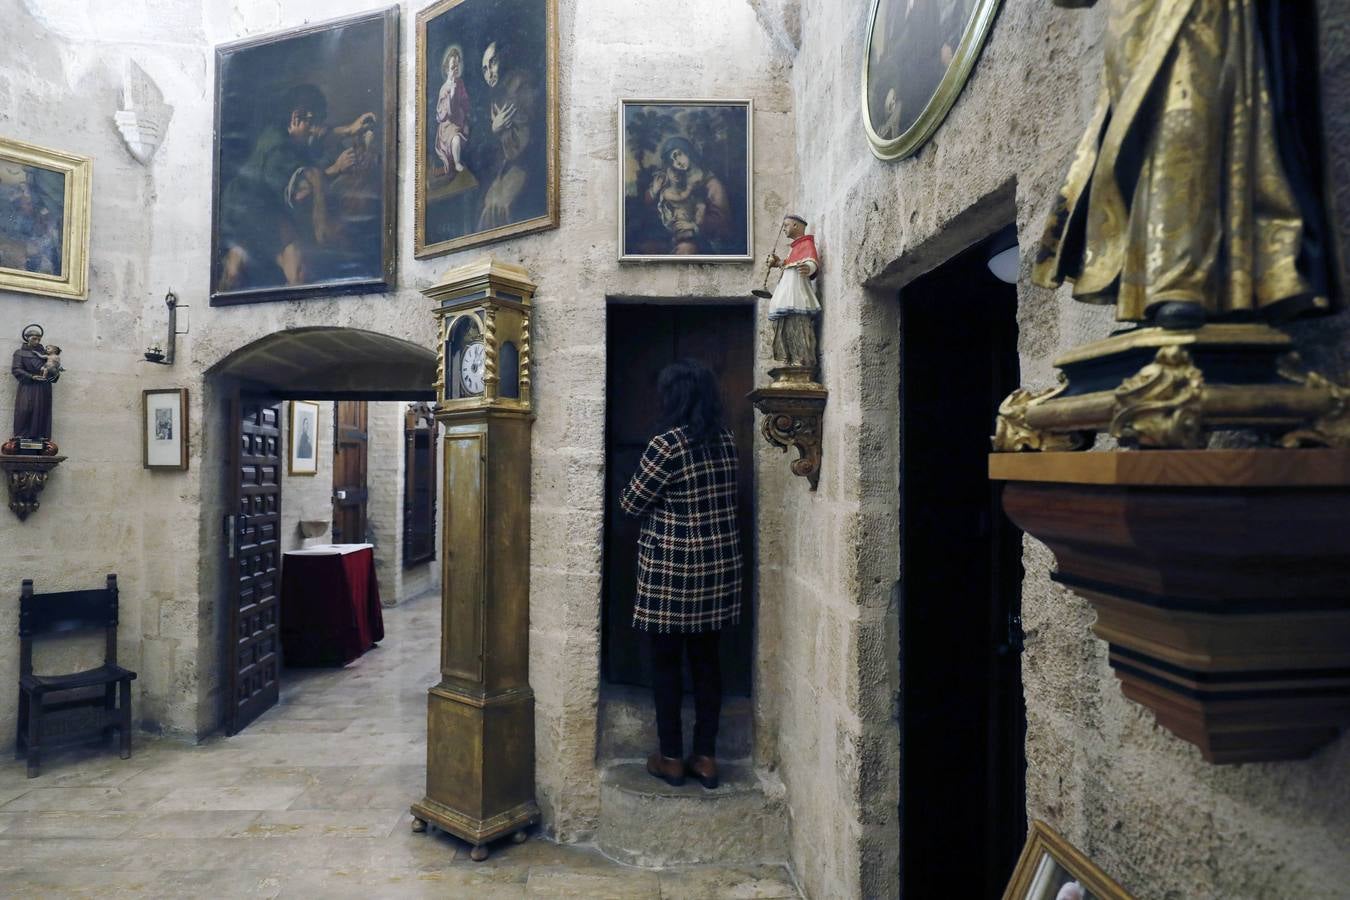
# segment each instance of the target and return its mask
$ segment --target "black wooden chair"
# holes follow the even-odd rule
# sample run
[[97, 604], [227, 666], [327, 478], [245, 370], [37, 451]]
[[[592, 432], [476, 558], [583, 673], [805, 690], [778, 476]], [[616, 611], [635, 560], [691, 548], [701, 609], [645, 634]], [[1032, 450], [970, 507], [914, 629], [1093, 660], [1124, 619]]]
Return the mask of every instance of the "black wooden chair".
[[[19, 632], [21, 647], [16, 759], [27, 759], [27, 777], [38, 776], [42, 752], [57, 744], [66, 745], [92, 736], [109, 737], [114, 729], [120, 732], [120, 758], [131, 757], [131, 711], [130, 684], [137, 674], [117, 665], [118, 586], [115, 575], [109, 574], [104, 589], [34, 594], [32, 580], [23, 579], [20, 603]], [[33, 674], [33, 639], [102, 628], [106, 636], [105, 660], [103, 666], [67, 675], [37, 675]], [[61, 726], [48, 738], [43, 721], [50, 714], [83, 709], [90, 712], [71, 714], [87, 720], [88, 728], [72, 729], [64, 716]], [[120, 705], [116, 695], [120, 687]]]

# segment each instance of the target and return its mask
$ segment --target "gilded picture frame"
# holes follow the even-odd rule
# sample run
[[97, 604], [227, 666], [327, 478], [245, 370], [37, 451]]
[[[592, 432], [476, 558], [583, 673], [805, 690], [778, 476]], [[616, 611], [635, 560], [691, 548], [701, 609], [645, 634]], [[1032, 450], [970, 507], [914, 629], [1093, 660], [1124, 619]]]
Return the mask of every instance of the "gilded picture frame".
[[[881, 160], [899, 160], [913, 155], [933, 136], [959, 97], [977, 61], [997, 15], [1001, 0], [918, 0], [910, 7], [905, 0], [873, 0], [868, 20], [861, 76], [862, 119], [871, 152]], [[962, 15], [965, 20], [955, 47], [950, 45]], [[897, 18], [901, 9], [907, 10], [903, 21]], [[878, 19], [884, 20], [879, 38]], [[943, 62], [949, 50], [951, 60]]]
[[[559, 29], [557, 0], [441, 0], [417, 13], [415, 67], [414, 257], [421, 259], [560, 227]], [[459, 64], [459, 83], [448, 68], [455, 57]]]
[[91, 208], [92, 159], [84, 156], [11, 139], [0, 137], [0, 289], [72, 300], [87, 299], [87, 287]]
[[[754, 261], [754, 105], [752, 99], [621, 99], [618, 114], [618, 238], [620, 263], [742, 263]], [[716, 230], [707, 226], [716, 208], [721, 226]]]
[[1043, 821], [1034, 820], [1026, 842], [1003, 896], [1003, 900], [1135, 900], [1132, 896], [1108, 876], [1085, 855]]
[[188, 390], [184, 388], [143, 390], [143, 468], [154, 470], [188, 470]]
[[287, 442], [288, 474], [294, 476], [312, 476], [317, 474], [318, 466], [318, 455], [320, 440], [319, 421], [320, 407], [318, 402], [294, 400], [290, 402]]
[[397, 282], [400, 7], [391, 7], [225, 44], [215, 48], [214, 124], [209, 302], [211, 307], [394, 290]]

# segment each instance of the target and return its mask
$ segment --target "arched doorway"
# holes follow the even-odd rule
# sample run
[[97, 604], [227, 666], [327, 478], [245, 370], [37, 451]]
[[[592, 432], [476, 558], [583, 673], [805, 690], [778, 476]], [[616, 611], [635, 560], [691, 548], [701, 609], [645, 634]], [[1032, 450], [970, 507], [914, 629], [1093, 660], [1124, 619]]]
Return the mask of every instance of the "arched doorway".
[[[331, 511], [337, 513], [353, 499], [365, 503], [365, 450], [370, 428], [365, 416], [366, 404], [376, 401], [433, 401], [437, 366], [436, 351], [399, 338], [354, 328], [310, 327], [276, 332], [238, 348], [206, 371], [204, 405], [201, 562], [203, 595], [211, 598], [219, 641], [202, 645], [203, 668], [219, 673], [216, 719], [232, 735], [278, 701], [282, 671], [281, 554], [299, 545], [305, 535], [325, 532]], [[290, 427], [299, 427], [297, 447], [312, 447], [312, 469], [290, 450]], [[332, 433], [334, 457], [323, 478], [320, 462], [324, 434]], [[362, 485], [334, 487], [338, 469], [361, 472]], [[346, 534], [346, 542], [363, 542], [365, 534]], [[348, 466], [342, 454], [355, 454], [360, 463]]]

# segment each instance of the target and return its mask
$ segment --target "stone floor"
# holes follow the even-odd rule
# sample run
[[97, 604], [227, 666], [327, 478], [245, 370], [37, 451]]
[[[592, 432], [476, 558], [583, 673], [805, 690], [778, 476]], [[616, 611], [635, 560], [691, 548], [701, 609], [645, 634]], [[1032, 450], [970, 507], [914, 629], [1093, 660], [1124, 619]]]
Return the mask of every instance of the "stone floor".
[[69, 751], [49, 755], [40, 777], [28, 780], [21, 762], [0, 763], [0, 895], [23, 897], [414, 897], [775, 898], [799, 896], [789, 872], [781, 866], [636, 869], [611, 861], [590, 847], [561, 846], [536, 835], [523, 845], [500, 844], [485, 863], [470, 862], [467, 845], [442, 833], [411, 834], [408, 804], [422, 795], [425, 757], [425, 689], [437, 679], [438, 596], [426, 595], [385, 612], [386, 641], [344, 670], [287, 670], [280, 704], [234, 738], [214, 737], [196, 746], [138, 736], [133, 757], [123, 762], [113, 752]]

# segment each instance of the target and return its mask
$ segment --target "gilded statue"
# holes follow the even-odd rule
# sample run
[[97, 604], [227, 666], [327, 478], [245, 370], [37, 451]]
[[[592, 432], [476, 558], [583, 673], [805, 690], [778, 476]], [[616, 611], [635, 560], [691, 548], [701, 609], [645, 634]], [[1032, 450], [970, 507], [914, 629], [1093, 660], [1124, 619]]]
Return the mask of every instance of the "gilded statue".
[[[1322, 202], [1315, 16], [1305, 6], [1281, 0], [1108, 0], [1102, 93], [1052, 212], [1035, 261], [1033, 280], [1049, 288], [1071, 280], [1075, 300], [1116, 306], [1118, 320], [1193, 329], [1209, 321], [1279, 321], [1334, 310], [1325, 210]], [[1059, 6], [1091, 6], [1097, 0], [1054, 0]]]

